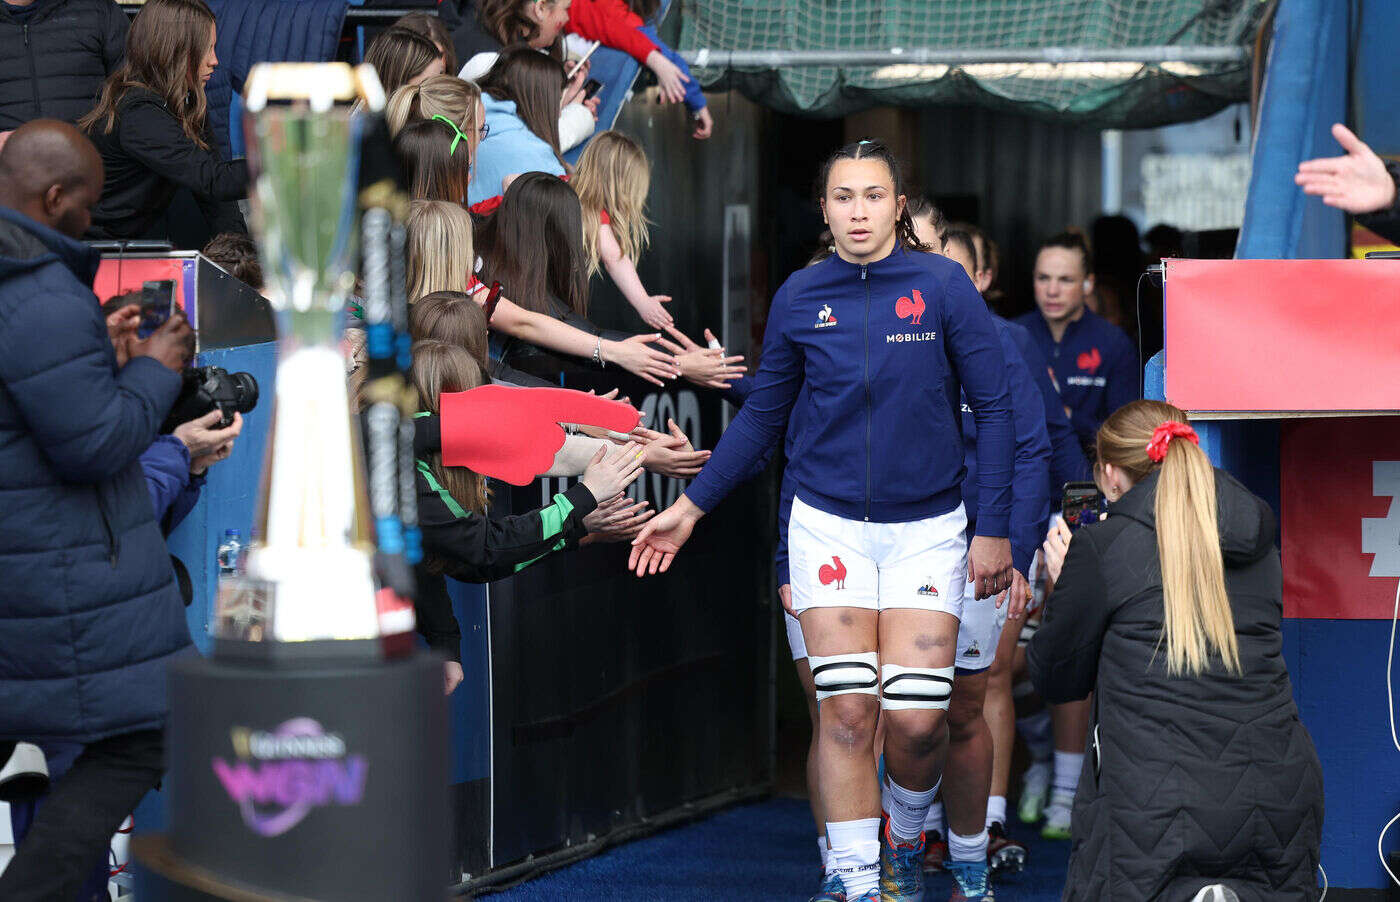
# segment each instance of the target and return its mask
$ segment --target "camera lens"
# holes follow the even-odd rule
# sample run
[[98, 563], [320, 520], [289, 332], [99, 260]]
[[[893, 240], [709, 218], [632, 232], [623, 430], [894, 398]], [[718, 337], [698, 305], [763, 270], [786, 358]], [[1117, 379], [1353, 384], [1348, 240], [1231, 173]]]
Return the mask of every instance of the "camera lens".
[[240, 413], [248, 413], [254, 409], [259, 399], [259, 388], [255, 379], [249, 372], [236, 372], [229, 377], [233, 383], [236, 408]]

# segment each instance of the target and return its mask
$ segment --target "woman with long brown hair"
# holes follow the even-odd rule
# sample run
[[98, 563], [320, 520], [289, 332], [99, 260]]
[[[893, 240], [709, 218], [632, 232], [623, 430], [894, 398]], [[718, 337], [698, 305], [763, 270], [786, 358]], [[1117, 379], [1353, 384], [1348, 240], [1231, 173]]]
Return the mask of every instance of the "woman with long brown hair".
[[528, 172], [513, 181], [497, 211], [484, 222], [475, 239], [482, 262], [483, 278], [511, 286], [511, 300], [525, 309], [565, 319], [571, 313], [583, 318], [587, 316], [588, 276], [579, 199], [569, 185], [544, 173]]
[[437, 200], [460, 204], [465, 202], [472, 177], [473, 140], [471, 134], [462, 132], [457, 125], [439, 114], [436, 118], [412, 120], [396, 131], [393, 143], [395, 153], [403, 163], [408, 176], [411, 196], [417, 200]]
[[410, 28], [391, 26], [376, 36], [365, 51], [364, 61], [374, 67], [386, 94], [391, 94], [404, 85], [416, 84], [432, 77], [445, 74], [444, 52], [430, 38]]
[[488, 132], [478, 148], [470, 202], [474, 204], [503, 193], [505, 176], [531, 171], [541, 171], [562, 177], [566, 172], [559, 141], [558, 102], [565, 83], [565, 71], [560, 63], [522, 44], [505, 50], [487, 75], [479, 81]]
[[162, 220], [178, 188], [189, 188], [209, 223], [211, 235], [226, 231], [247, 232], [235, 202], [248, 194], [249, 176], [244, 161], [223, 162], [209, 130], [204, 86], [218, 64], [215, 48], [215, 18], [204, 0], [149, 0], [133, 20], [127, 40], [125, 61], [105, 82], [95, 108], [77, 124], [88, 133], [104, 159], [105, 179], [102, 196], [94, 210], [90, 237], [102, 238], [169, 237]]
[[1069, 702], [1094, 694], [1089, 740], [1073, 810], [1073, 842], [1065, 900], [1137, 899], [1212, 902], [1315, 899], [1323, 802], [1321, 770], [1310, 738], [1298, 717], [1281, 648], [1281, 572], [1276, 519], [1268, 505], [1223, 471], [1213, 469], [1183, 411], [1161, 401], [1135, 401], [1110, 414], [1097, 433], [1097, 481], [1109, 502], [1108, 518], [1072, 533], [1060, 523], [1045, 544], [1046, 563], [1056, 586], [1027, 654], [1031, 677], [1047, 703]]
[[409, 13], [394, 21], [393, 26], [412, 31], [430, 39], [442, 54], [445, 73], [451, 75], [458, 71], [459, 63], [452, 37], [439, 15], [423, 11]]

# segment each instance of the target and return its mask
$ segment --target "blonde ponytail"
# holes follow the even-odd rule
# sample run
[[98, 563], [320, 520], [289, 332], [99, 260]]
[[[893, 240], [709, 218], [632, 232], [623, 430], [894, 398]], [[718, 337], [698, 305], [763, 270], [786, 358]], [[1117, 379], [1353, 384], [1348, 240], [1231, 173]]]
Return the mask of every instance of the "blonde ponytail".
[[476, 85], [452, 75], [432, 76], [418, 84], [407, 84], [392, 92], [385, 109], [385, 118], [391, 137], [396, 136], [410, 122], [421, 119], [430, 119], [436, 115], [442, 115], [454, 122], [463, 133], [472, 134], [479, 130], [481, 123], [477, 114], [480, 101], [480, 92]]
[[1208, 668], [1208, 656], [1212, 651], [1219, 654], [1229, 672], [1239, 673], [1240, 664], [1232, 611], [1224, 582], [1223, 563], [1218, 526], [1214, 471], [1204, 452], [1193, 442], [1177, 439], [1169, 443], [1156, 489], [1155, 514], [1164, 599], [1164, 635], [1169, 673], [1198, 675]]
[[1135, 401], [1112, 414], [1099, 430], [1097, 441], [1099, 461], [1121, 469], [1136, 482], [1160, 468], [1155, 499], [1155, 521], [1163, 590], [1164, 624], [1161, 643], [1165, 643], [1168, 673], [1198, 675], [1208, 670], [1211, 654], [1218, 654], [1228, 672], [1240, 673], [1239, 651], [1232, 610], [1226, 589], [1217, 515], [1215, 475], [1207, 457], [1195, 443], [1181, 436], [1167, 443], [1160, 465], [1148, 455], [1157, 428], [1164, 423], [1188, 423], [1185, 414], [1174, 406], [1159, 401]]
[[394, 91], [390, 96], [385, 108], [385, 118], [391, 138], [399, 133], [410, 118], [410, 112], [414, 103], [418, 99], [420, 91], [420, 84], [407, 84]]

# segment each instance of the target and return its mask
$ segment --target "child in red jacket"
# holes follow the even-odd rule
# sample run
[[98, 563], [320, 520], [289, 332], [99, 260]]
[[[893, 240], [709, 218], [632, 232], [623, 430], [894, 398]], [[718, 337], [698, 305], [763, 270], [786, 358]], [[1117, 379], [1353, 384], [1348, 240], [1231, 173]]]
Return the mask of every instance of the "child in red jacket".
[[659, 0], [574, 0], [568, 8], [567, 31], [590, 41], [600, 41], [606, 46], [625, 52], [656, 74], [663, 102], [685, 102], [696, 125], [692, 134], [698, 140], [707, 139], [712, 134], [713, 120], [698, 82], [692, 77], [685, 61], [659, 38], [654, 28], [643, 20], [654, 17], [660, 6]]

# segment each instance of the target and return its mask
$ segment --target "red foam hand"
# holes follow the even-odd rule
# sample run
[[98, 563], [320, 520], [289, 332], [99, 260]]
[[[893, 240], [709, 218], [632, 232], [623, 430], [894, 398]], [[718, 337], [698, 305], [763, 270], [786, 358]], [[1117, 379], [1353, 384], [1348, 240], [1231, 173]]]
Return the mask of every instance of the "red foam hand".
[[555, 456], [564, 443], [565, 434], [559, 423], [563, 422], [597, 426], [628, 434], [639, 422], [639, 413], [629, 405], [573, 390], [548, 388], [525, 388], [489, 385], [462, 392], [441, 394], [440, 398], [443, 465], [466, 467], [479, 474], [524, 486], [552, 467]]

